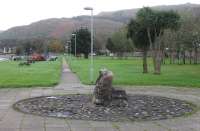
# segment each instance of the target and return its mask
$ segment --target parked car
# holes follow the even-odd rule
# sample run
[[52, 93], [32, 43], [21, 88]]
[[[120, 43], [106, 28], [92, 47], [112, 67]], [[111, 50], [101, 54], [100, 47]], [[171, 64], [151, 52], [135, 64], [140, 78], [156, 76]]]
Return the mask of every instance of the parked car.
[[22, 60], [22, 56], [13, 56], [12, 55], [11, 60], [16, 61]]
[[[95, 56], [96, 56], [96, 53], [93, 53], [92, 55]], [[91, 54], [90, 52], [89, 55], [90, 57], [91, 55]]]
[[31, 56], [31, 60], [34, 61], [45, 61], [46, 60], [44, 56], [40, 54], [34, 54]]
[[58, 56], [50, 56], [48, 59], [48, 61], [56, 61], [58, 58]]

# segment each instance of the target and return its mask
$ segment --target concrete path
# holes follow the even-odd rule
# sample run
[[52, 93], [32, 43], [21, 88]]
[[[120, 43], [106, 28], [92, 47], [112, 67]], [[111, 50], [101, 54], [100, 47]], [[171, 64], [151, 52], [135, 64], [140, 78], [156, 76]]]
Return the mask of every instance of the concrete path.
[[63, 90], [71, 88], [73, 89], [74, 88], [78, 88], [82, 87], [81, 84], [80, 80], [78, 78], [70, 69], [65, 59], [63, 57], [62, 73], [61, 80], [59, 85], [54, 88], [57, 89], [61, 89]]
[[[35, 116], [18, 112], [12, 109], [12, 105], [17, 101], [31, 97], [52, 95], [65, 94], [88, 93], [92, 93], [94, 87], [88, 87], [84, 86], [81, 88], [77, 88], [70, 85], [79, 83], [80, 84], [77, 78], [71, 71], [67, 70], [68, 68], [66, 63], [64, 63], [63, 74], [61, 82], [61, 85], [57, 86], [54, 88], [44, 88], [36, 87], [38, 88], [8, 89], [0, 89], [0, 131], [200, 131], [200, 111], [199, 111], [192, 115], [187, 117], [181, 117], [173, 119], [163, 120], [158, 121], [140, 122], [109, 122], [89, 121], [73, 120], [65, 119], [61, 119], [46, 117]], [[185, 100], [189, 101], [194, 103], [200, 107], [200, 89], [195, 88], [167, 87], [152, 87], [154, 86], [142, 87], [143, 86], [138, 87], [134, 86], [135, 87], [124, 87], [128, 93], [135, 94], [144, 94], [164, 96], [174, 98]], [[68, 77], [70, 79], [64, 79]]]

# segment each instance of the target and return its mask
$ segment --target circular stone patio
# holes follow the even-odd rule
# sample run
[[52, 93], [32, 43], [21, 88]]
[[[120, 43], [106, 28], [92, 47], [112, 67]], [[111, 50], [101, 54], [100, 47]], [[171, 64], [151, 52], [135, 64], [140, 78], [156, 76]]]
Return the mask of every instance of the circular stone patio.
[[146, 121], [166, 119], [182, 116], [190, 114], [194, 111], [195, 106], [188, 102], [176, 99], [158, 96], [142, 95], [128, 95], [128, 101], [125, 103], [119, 105], [119, 103], [115, 101], [111, 102], [108, 106], [96, 106], [91, 103], [91, 95], [84, 95], [78, 94], [76, 95], [70, 95], [50, 96], [46, 96], [38, 97], [22, 100], [14, 104], [14, 108], [19, 111], [30, 114], [53, 117], [66, 118], [82, 120], [108, 121]]

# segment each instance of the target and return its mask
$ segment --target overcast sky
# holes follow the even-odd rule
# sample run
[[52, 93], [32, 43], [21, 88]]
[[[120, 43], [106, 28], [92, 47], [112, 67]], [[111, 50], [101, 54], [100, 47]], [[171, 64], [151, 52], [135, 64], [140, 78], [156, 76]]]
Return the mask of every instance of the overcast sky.
[[187, 2], [193, 3], [200, 4], [200, 0], [0, 0], [1, 4], [0, 5], [0, 30], [5, 30], [11, 27], [29, 24], [36, 21], [49, 18], [54, 18], [69, 17], [81, 15], [87, 15], [91, 14], [87, 11], [82, 10], [86, 6], [92, 6], [94, 9], [94, 13], [97, 14], [103, 11], [111, 11], [125, 9], [139, 8], [145, 6], [165, 5], [180, 4], [189, 3]]

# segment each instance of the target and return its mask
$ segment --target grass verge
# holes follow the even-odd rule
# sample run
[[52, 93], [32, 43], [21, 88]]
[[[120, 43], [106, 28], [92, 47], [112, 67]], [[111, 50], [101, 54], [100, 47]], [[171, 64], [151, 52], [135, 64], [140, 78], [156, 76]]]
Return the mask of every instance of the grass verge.
[[0, 88], [9, 87], [9, 88], [28, 87], [37, 87], [35, 86], [46, 87], [56, 85], [59, 81], [60, 80], [61, 66], [61, 62], [59, 59], [58, 61], [50, 62], [47, 61], [43, 62], [38, 62], [34, 63], [29, 66], [18, 66], [19, 62], [15, 62], [11, 61], [0, 62]]
[[[168, 64], [162, 65], [162, 71], [161, 75], [154, 75], [153, 72], [153, 67], [151, 59], [148, 60], [149, 67], [149, 73], [147, 74], [143, 74], [142, 71], [142, 60], [139, 58], [129, 59], [125, 60], [102, 58], [96, 58], [94, 61], [94, 79], [95, 81], [98, 75], [98, 71], [102, 68], [106, 68], [114, 72], [114, 79], [113, 83], [116, 85], [158, 85], [171, 86], [192, 87], [200, 87], [200, 65], [180, 65], [174, 64], [172, 65]], [[75, 59], [73, 58], [70, 62], [68, 61], [69, 64], [72, 71], [76, 73], [84, 84], [90, 84], [89, 76], [90, 60], [91, 59]]]

